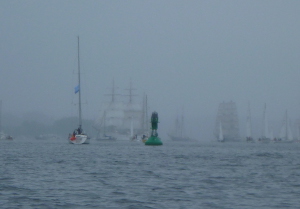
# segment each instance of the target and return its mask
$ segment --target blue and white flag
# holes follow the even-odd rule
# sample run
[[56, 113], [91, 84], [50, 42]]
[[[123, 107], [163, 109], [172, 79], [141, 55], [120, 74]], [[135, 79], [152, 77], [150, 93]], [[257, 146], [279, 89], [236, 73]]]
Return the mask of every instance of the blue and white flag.
[[74, 88], [75, 92], [75, 94], [79, 92], [80, 90], [80, 86], [79, 85]]

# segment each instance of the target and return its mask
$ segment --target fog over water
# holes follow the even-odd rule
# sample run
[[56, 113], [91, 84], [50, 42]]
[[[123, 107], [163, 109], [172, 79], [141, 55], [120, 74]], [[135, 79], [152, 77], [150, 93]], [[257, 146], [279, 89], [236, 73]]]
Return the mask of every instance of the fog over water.
[[20, 119], [37, 114], [41, 114], [53, 120], [76, 115], [78, 110], [74, 104], [78, 101], [73, 89], [77, 84], [77, 36], [80, 36], [80, 53], [82, 77], [83, 117], [94, 120], [98, 117], [102, 103], [110, 99], [104, 94], [109, 94], [113, 78], [119, 94], [128, 94], [124, 89], [128, 88], [131, 81], [137, 95], [134, 99], [141, 102], [143, 93], [148, 95], [149, 113], [155, 110], [159, 113], [161, 123], [159, 129], [160, 133], [166, 133], [173, 124], [174, 118], [184, 110], [187, 131], [192, 137], [207, 138], [211, 137], [218, 106], [221, 101], [232, 101], [236, 102], [240, 119], [240, 132], [244, 132], [248, 101], [250, 102], [255, 136], [259, 136], [264, 103], [267, 104], [268, 115], [275, 132], [287, 109], [293, 123], [299, 118], [300, 102], [299, 90], [300, 86], [300, 1], [295, 0], [285, 1], [181, 1], [177, 0], [153, 1], [62, 1], [55, 0], [47, 1], [12, 1], [0, 1], [0, 95], [3, 117]]

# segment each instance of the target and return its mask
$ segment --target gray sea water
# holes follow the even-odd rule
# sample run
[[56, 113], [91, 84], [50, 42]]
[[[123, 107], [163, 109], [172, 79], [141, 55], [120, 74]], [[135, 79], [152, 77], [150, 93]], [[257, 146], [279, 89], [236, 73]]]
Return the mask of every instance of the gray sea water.
[[146, 208], [238, 208], [300, 208], [300, 143], [288, 144], [229, 143], [203, 143], [199, 142], [183, 143], [164, 141], [164, 145], [156, 147], [146, 146], [141, 142], [103, 142], [93, 141], [88, 145], [70, 145], [65, 139], [48, 141], [31, 139], [21, 140], [16, 139], [12, 141], [0, 141], [0, 208], [35, 208], [39, 209], [48, 208], [133, 208], [141, 209]]

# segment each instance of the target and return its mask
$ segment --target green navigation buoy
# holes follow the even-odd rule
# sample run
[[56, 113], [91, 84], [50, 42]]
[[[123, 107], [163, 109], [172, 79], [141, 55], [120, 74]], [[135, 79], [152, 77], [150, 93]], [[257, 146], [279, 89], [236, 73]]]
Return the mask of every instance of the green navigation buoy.
[[158, 136], [157, 130], [158, 128], [158, 114], [157, 112], [153, 112], [151, 118], [151, 126], [152, 132], [151, 130], [151, 135], [147, 140], [145, 143], [145, 145], [150, 145], [154, 146], [163, 145], [163, 144], [159, 137]]

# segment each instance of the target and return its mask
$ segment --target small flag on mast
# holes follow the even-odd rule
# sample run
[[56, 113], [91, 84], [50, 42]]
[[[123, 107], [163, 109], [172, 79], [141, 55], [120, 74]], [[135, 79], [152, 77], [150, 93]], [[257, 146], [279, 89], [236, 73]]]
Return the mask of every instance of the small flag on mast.
[[79, 92], [80, 90], [80, 86], [79, 85], [74, 88], [75, 92], [75, 94]]

